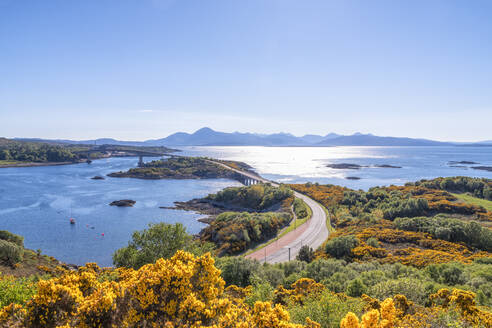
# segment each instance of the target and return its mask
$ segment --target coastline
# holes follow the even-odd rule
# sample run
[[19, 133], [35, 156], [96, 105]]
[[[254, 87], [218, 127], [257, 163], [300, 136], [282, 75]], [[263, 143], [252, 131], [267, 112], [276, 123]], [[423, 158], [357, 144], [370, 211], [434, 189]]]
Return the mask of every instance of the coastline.
[[0, 164], [0, 168], [24, 167], [29, 167], [50, 166], [56, 166], [63, 165], [78, 164], [83, 163], [86, 161], [83, 161], [79, 162], [39, 162], [41, 163], [33, 162], [22, 163], [8, 164]]

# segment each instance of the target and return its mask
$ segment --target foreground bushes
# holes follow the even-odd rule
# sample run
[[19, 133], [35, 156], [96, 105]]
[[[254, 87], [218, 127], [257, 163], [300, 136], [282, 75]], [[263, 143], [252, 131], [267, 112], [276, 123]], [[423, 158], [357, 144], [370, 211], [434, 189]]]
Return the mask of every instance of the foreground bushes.
[[490, 327], [492, 324], [492, 313], [481, 310], [475, 303], [475, 294], [457, 289], [451, 291], [447, 289], [442, 289], [429, 297], [430, 307], [419, 307], [408, 301], [404, 295], [396, 295], [392, 298], [387, 298], [381, 303], [369, 297], [363, 297], [367, 302], [366, 312], [362, 317], [360, 323], [356, 314], [350, 312], [340, 321], [340, 328], [372, 328], [413, 327]]
[[[492, 261], [483, 259], [471, 265], [455, 264], [438, 265], [422, 270], [397, 264], [361, 263], [348, 263], [342, 260], [316, 260], [309, 264], [299, 261], [270, 265], [266, 265], [242, 258], [222, 258], [217, 263], [218, 269], [209, 254], [198, 257], [179, 250], [172, 258], [158, 260], [139, 269], [101, 269], [92, 263], [73, 271], [66, 271], [57, 278], [40, 281], [34, 289], [28, 289], [22, 298], [10, 300], [15, 303], [0, 310], [0, 326], [5, 327], [236, 327], [246, 328], [291, 327], [300, 328], [302, 323], [311, 328], [325, 327], [336, 328], [342, 323], [342, 327], [408, 327], [442, 327], [441, 321], [443, 317], [455, 327], [489, 327], [491, 313], [476, 304], [476, 297], [482, 305], [490, 302], [490, 294], [480, 297], [471, 291], [443, 289], [448, 284], [456, 284], [462, 288], [477, 289], [481, 293], [492, 280], [491, 271]], [[387, 310], [394, 315], [392, 320], [384, 315]], [[388, 297], [392, 298], [393, 306], [387, 301], [379, 302]], [[247, 287], [236, 287], [233, 282]], [[362, 325], [358, 322], [362, 315]], [[29, 290], [34, 291], [32, 298]]]
[[10, 276], [0, 275], [0, 308], [8, 305], [12, 303], [19, 304], [24, 304], [28, 300], [34, 295], [36, 291], [35, 278], [15, 278]]
[[[154, 264], [148, 264], [136, 271], [132, 269], [118, 270], [118, 277], [109, 280], [107, 273], [91, 263], [75, 272], [67, 272], [60, 277], [38, 282], [36, 295], [23, 306], [15, 305], [4, 307], [0, 312], [0, 325], [5, 326], [30, 327], [191, 327], [249, 327], [266, 328], [271, 327], [300, 328], [305, 326], [289, 323], [290, 315], [281, 305], [272, 306], [269, 302], [256, 302], [252, 308], [244, 303], [245, 291], [235, 288], [224, 290], [224, 281], [209, 254], [199, 257], [195, 257], [189, 253], [179, 251], [170, 260], [160, 259]], [[308, 319], [309, 327], [319, 327]]]

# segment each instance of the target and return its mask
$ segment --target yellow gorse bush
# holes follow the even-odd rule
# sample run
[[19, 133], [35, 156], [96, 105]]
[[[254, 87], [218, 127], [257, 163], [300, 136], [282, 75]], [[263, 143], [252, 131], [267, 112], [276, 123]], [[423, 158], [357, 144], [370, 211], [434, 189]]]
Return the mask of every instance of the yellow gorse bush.
[[[39, 282], [37, 294], [23, 306], [11, 305], [0, 310], [0, 326], [5, 327], [56, 327], [60, 328], [77, 327], [81, 328], [96, 327], [170, 327], [259, 328], [280, 327], [285, 328], [320, 327], [308, 318], [306, 326], [290, 323], [289, 313], [279, 304], [273, 306], [268, 302], [256, 302], [252, 309], [244, 303], [244, 298], [251, 290], [247, 288], [231, 287], [224, 289], [225, 284], [209, 253], [197, 258], [189, 253], [178, 251], [170, 260], [160, 259], [156, 263], [146, 265], [138, 270], [126, 269], [101, 269], [94, 264], [89, 264], [73, 272], [67, 272], [59, 277]], [[113, 280], [107, 278], [108, 270], [112, 273]]]
[[415, 306], [412, 302], [408, 301], [404, 295], [396, 295], [380, 303], [376, 300], [366, 295], [361, 296], [367, 305], [366, 312], [362, 317], [360, 322], [358, 317], [352, 312], [347, 313], [340, 323], [340, 328], [384, 328], [399, 327], [403, 328], [432, 327], [452, 327], [449, 322], [443, 325], [442, 320], [445, 316], [450, 316], [453, 324], [457, 327], [492, 327], [492, 313], [481, 310], [475, 303], [475, 294], [471, 292], [458, 289], [454, 289], [451, 291], [447, 289], [440, 289], [437, 293], [430, 295], [429, 299], [431, 304], [429, 307]]

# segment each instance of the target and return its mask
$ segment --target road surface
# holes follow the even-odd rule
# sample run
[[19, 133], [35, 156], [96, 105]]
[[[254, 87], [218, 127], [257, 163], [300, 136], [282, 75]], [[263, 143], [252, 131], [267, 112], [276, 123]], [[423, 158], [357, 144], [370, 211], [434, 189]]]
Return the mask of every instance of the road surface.
[[[314, 200], [298, 192], [294, 192], [295, 197], [302, 199], [312, 210], [312, 218], [296, 229], [286, 234], [278, 240], [263, 248], [246, 256], [248, 258], [254, 258], [271, 263], [285, 262], [294, 259], [303, 245], [308, 245], [315, 250], [328, 238], [329, 232], [326, 223], [327, 218], [324, 209]], [[265, 183], [269, 183], [278, 187], [279, 185], [256, 174], [239, 170], [222, 163], [210, 160], [212, 162], [226, 168], [241, 174], [252, 179]], [[289, 256], [289, 248], [290, 250], [290, 259]]]

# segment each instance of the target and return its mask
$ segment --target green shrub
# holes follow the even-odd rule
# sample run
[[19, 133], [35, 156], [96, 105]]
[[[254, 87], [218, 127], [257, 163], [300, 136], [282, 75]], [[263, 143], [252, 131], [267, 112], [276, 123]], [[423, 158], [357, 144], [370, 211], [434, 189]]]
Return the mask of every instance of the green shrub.
[[303, 200], [298, 198], [296, 198], [293, 203], [293, 208], [294, 212], [296, 215], [297, 219], [301, 220], [307, 218], [308, 218], [310, 212], [309, 211], [307, 206]]
[[301, 261], [297, 260], [291, 260], [293, 261], [284, 262], [275, 264], [275, 265], [283, 270], [286, 277], [294, 273], [299, 273], [305, 270], [306, 268], [306, 262]]
[[34, 279], [30, 278], [21, 278], [5, 277], [0, 278], [0, 308], [12, 303], [19, 304], [24, 304], [28, 300], [36, 293], [37, 289]]
[[3, 240], [11, 242], [21, 247], [24, 247], [24, 238], [21, 236], [10, 232], [5, 230], [0, 230], [0, 240]]
[[428, 297], [425, 286], [421, 280], [414, 279], [408, 278], [400, 278], [402, 279], [384, 281], [377, 284], [368, 288], [367, 294], [382, 301], [388, 298], [392, 297], [397, 294], [401, 294], [405, 295], [408, 299], [419, 304], [423, 304], [427, 301]]
[[24, 252], [24, 249], [16, 244], [13, 243], [8, 241], [2, 240], [0, 240], [0, 259], [5, 263], [10, 264], [8, 265], [13, 265], [22, 261]]
[[265, 282], [259, 282], [253, 284], [253, 288], [251, 294], [246, 297], [245, 301], [249, 306], [254, 307], [255, 302], [260, 301], [264, 302], [268, 301], [272, 301], [274, 296], [274, 291], [275, 289], [269, 283]]
[[381, 246], [380, 245], [379, 241], [376, 238], [372, 237], [366, 240], [366, 244], [372, 247], [373, 247], [377, 248]]
[[312, 262], [307, 265], [306, 270], [306, 277], [313, 279], [319, 282], [327, 278], [330, 278], [333, 274], [337, 272], [341, 272], [345, 271], [346, 262], [344, 261], [332, 259], [324, 260], [326, 259], [321, 259]]
[[285, 276], [284, 271], [280, 268], [274, 265], [267, 264], [263, 264], [256, 273], [256, 277], [262, 282], [266, 282], [270, 284], [271, 286], [276, 287], [282, 284], [285, 278]]
[[348, 283], [346, 293], [347, 291], [347, 295], [354, 297], [359, 297], [367, 291], [367, 286], [363, 283], [361, 279], [357, 278], [357, 279], [352, 280]]
[[336, 328], [340, 327], [340, 322], [347, 312], [352, 312], [358, 315], [362, 313], [364, 304], [361, 299], [348, 297], [349, 298], [342, 298], [335, 295], [329, 291], [325, 291], [319, 296], [312, 296], [303, 301], [303, 304], [298, 303], [292, 304], [287, 308], [293, 322], [298, 323], [305, 323], [307, 317], [321, 324], [321, 327], [326, 328]]
[[351, 250], [359, 244], [358, 239], [352, 235], [337, 237], [328, 240], [325, 247], [325, 252], [333, 257], [338, 258], [348, 258], [351, 254]]
[[221, 269], [221, 275], [227, 285], [236, 285], [242, 287], [248, 286], [252, 284], [254, 275], [260, 270], [260, 265], [258, 261], [254, 260], [247, 259], [242, 257], [223, 257], [217, 259], [216, 264], [217, 268]]

